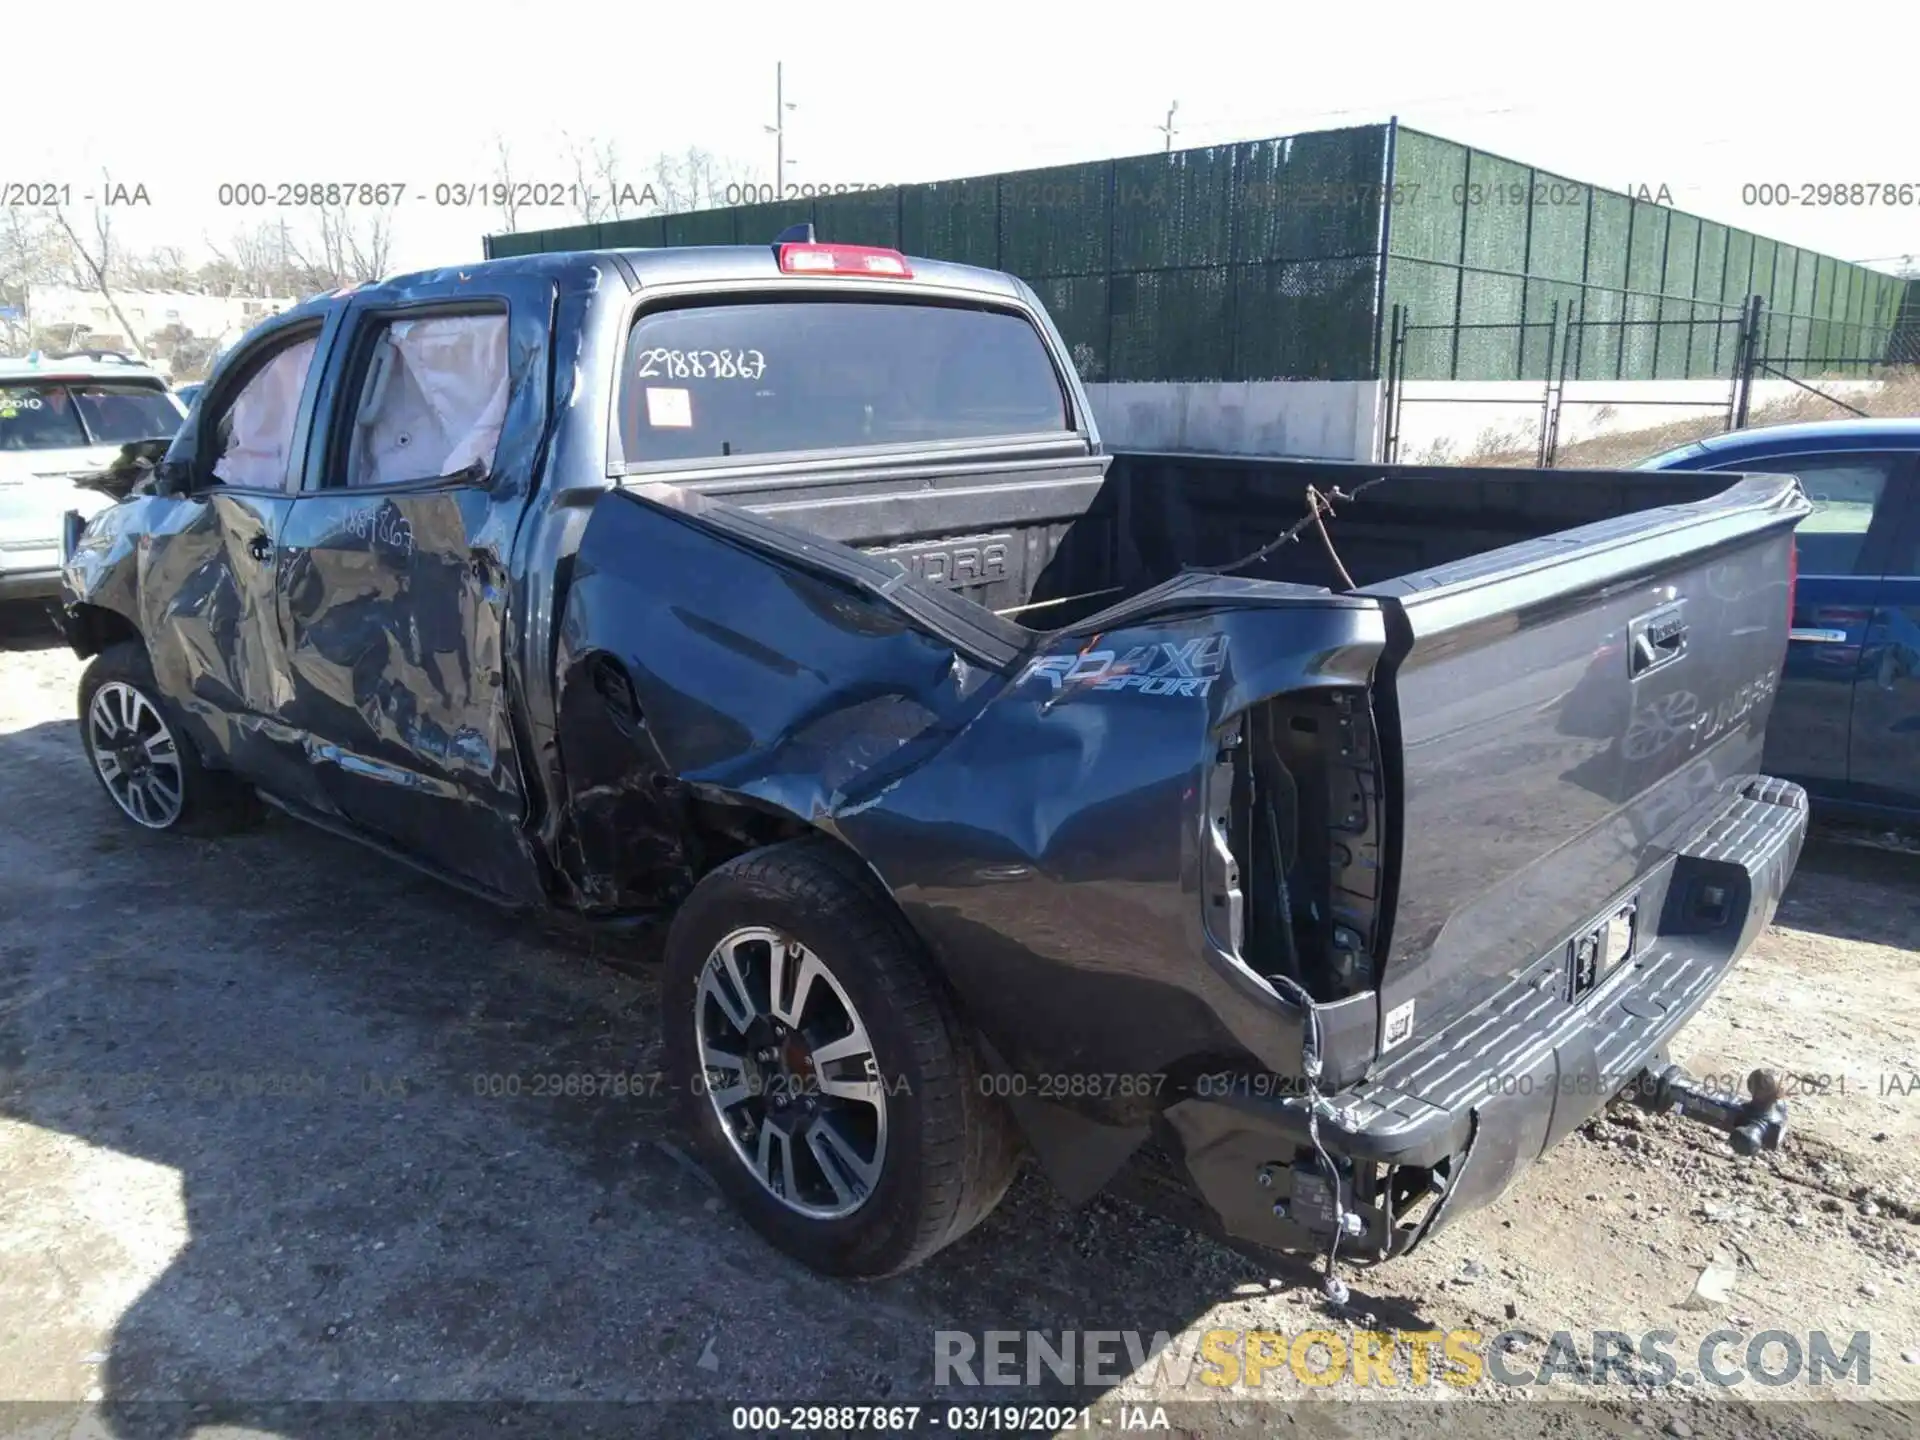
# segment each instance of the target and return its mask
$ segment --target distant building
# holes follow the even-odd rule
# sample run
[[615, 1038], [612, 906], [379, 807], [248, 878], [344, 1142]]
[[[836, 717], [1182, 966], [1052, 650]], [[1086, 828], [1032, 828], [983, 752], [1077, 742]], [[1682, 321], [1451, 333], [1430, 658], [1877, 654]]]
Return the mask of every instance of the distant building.
[[115, 348], [134, 338], [145, 347], [153, 337], [176, 325], [195, 337], [229, 341], [269, 316], [282, 312], [298, 302], [293, 298], [232, 297], [182, 292], [116, 290], [112, 299], [136, 334], [129, 337], [108, 301], [96, 291], [56, 286], [30, 286], [27, 291], [25, 313], [33, 332], [43, 336], [66, 329], [75, 335], [67, 348]]

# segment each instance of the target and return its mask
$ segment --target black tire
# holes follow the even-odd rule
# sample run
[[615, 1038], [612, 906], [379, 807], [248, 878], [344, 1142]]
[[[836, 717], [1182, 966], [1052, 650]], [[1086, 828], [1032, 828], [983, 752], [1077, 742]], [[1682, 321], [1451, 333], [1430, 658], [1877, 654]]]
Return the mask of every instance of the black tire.
[[[89, 767], [116, 810], [132, 823], [163, 832], [205, 837], [232, 833], [249, 827], [261, 818], [261, 804], [251, 788], [231, 774], [206, 768], [180, 723], [177, 710], [160, 694], [144, 644], [136, 639], [113, 643], [95, 656], [83, 672], [78, 687], [78, 720]], [[99, 691], [111, 685], [129, 688], [147, 703], [172, 740], [172, 754], [177, 760], [180, 797], [177, 813], [142, 820], [128, 810], [103, 773], [91, 711]]]
[[[777, 1247], [819, 1272], [868, 1279], [907, 1270], [967, 1233], [998, 1205], [1019, 1166], [1018, 1135], [1002, 1104], [981, 1089], [981, 1068], [965, 1029], [918, 939], [883, 889], [855, 856], [821, 836], [783, 843], [736, 858], [704, 878], [677, 913], [667, 940], [663, 995], [666, 1060], [685, 1121], [704, 1165], [753, 1227]], [[702, 972], [722, 939], [748, 926], [781, 931], [817, 955], [859, 1012], [887, 1091], [887, 1142], [877, 1181], [851, 1215], [822, 1219], [796, 1213], [765, 1188], [730, 1142], [706, 1085], [695, 1038], [697, 998]]]

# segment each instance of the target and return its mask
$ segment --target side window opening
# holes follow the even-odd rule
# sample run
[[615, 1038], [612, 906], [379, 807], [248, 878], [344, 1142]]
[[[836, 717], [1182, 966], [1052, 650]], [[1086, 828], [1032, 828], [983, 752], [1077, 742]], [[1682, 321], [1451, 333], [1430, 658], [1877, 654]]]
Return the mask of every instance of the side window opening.
[[390, 320], [375, 336], [368, 351], [347, 449], [343, 484], [352, 489], [448, 477], [478, 464], [481, 475], [491, 473], [509, 398], [510, 380], [505, 312]]
[[1796, 475], [1814, 508], [1795, 530], [1802, 575], [1851, 575], [1857, 573], [1867, 537], [1891, 471], [1891, 460], [1881, 455], [1860, 453], [1771, 457], [1729, 468]]
[[319, 338], [316, 333], [289, 344], [275, 353], [253, 374], [217, 422], [218, 454], [211, 471], [218, 480], [239, 487], [285, 489], [292, 462], [291, 450], [300, 401]]

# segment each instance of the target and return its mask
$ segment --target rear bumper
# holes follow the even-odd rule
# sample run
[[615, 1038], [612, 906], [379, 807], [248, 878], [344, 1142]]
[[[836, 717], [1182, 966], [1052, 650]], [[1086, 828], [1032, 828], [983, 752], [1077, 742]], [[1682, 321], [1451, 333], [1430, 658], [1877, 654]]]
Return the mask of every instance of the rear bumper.
[[[1347, 1253], [1377, 1259], [1405, 1252], [1443, 1225], [1495, 1199], [1536, 1159], [1634, 1082], [1705, 1000], [1772, 917], [1799, 856], [1807, 825], [1807, 796], [1799, 786], [1764, 777], [1755, 780], [1637, 890], [1659, 924], [1648, 940], [1591, 994], [1569, 1003], [1564, 949], [1543, 958], [1493, 1000], [1363, 1082], [1324, 1098], [1318, 1132], [1352, 1187], [1344, 1208], [1362, 1213], [1366, 1229]], [[1166, 1111], [1194, 1181], [1229, 1234], [1284, 1250], [1319, 1247], [1316, 1225], [1332, 1208], [1306, 1152], [1308, 1101], [1294, 1095], [1187, 1099]], [[1718, 906], [1702, 901], [1717, 889]]]

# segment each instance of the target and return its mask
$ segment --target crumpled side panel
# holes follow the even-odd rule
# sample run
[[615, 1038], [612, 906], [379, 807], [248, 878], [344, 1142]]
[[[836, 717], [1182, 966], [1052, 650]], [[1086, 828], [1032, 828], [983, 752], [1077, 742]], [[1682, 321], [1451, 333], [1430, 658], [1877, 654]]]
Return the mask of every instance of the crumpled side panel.
[[139, 538], [148, 528], [155, 501], [147, 496], [105, 506], [90, 517], [63, 572], [64, 601], [69, 604], [90, 604], [117, 613], [137, 626], [141, 620], [137, 609], [136, 554]]
[[[1305, 688], [1363, 687], [1386, 638], [1378, 610], [1361, 604], [1212, 609], [1193, 603], [1092, 638], [1058, 639], [1013, 673], [983, 672], [878, 596], [818, 579], [801, 563], [762, 552], [618, 491], [598, 501], [579, 552], [560, 650], [561, 732], [567, 776], [592, 778], [565, 797], [578, 833], [595, 837], [572, 863], [632, 886], [627, 903], [660, 903], [693, 878], [693, 858], [675, 845], [673, 797], [680, 788], [747, 799], [842, 839], [887, 883], [998, 1055], [1028, 1076], [1088, 1074], [1141, 1077], [1126, 1095], [1150, 1097], [1150, 1075], [1197, 1056], [1253, 1054], [1281, 1072], [1299, 1059], [1298, 1017], [1262, 983], [1212, 959], [1202, 911], [1200, 790], [1223, 718], [1268, 695]], [[633, 855], [649, 854], [658, 891], [649, 896]], [[574, 747], [592, 732], [600, 753]]]
[[310, 799], [316, 791], [292, 730], [276, 721], [289, 694], [288, 661], [279, 625], [273, 561], [252, 552], [251, 541], [272, 538], [291, 499], [285, 495], [214, 491], [202, 499], [137, 496], [102, 511], [84, 531], [66, 570], [66, 600], [114, 611], [128, 620], [146, 641], [158, 687], [176, 706], [199, 751], [210, 763], [245, 770], [291, 799]]
[[745, 798], [817, 826], [868, 802], [897, 775], [943, 745], [978, 707], [991, 686], [945, 642], [905, 623], [890, 607], [791, 566], [783, 566], [619, 491], [600, 499], [579, 552], [562, 630], [557, 708], [570, 790], [576, 874], [602, 904], [655, 905], [688, 880], [687, 857], [677, 848], [678, 785]]

